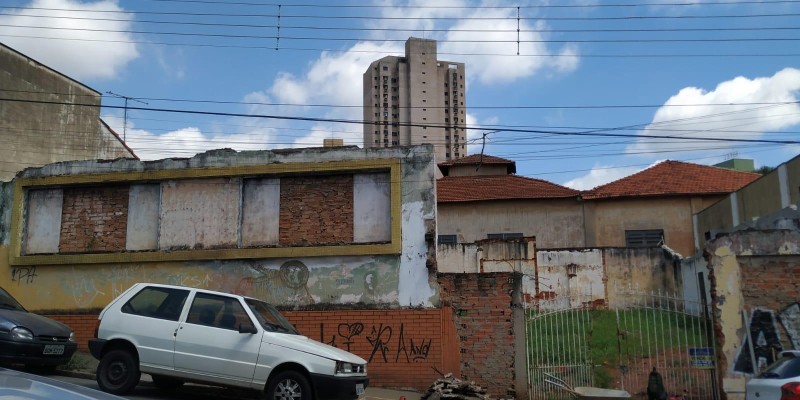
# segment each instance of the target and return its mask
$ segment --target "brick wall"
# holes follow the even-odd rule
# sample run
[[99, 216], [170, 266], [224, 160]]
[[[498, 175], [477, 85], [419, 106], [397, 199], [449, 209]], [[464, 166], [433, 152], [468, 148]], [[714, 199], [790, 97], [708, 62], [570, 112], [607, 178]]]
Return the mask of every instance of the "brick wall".
[[[519, 295], [521, 288], [521, 279], [518, 273], [492, 273], [470, 274], [458, 273], [456, 274], [438, 274], [442, 300], [452, 307], [457, 334], [460, 340], [461, 356], [461, 374], [463, 379], [474, 381], [487, 390], [492, 397], [515, 396], [515, 356], [525, 357], [525, 353], [515, 354], [515, 338], [514, 313], [515, 295]], [[524, 335], [524, 331], [517, 334]]]
[[[389, 388], [411, 388], [421, 391], [426, 389], [441, 375], [436, 372], [459, 374], [459, 348], [452, 317], [454, 311], [448, 307], [438, 309], [404, 310], [347, 310], [325, 311], [288, 311], [282, 312], [297, 328], [304, 335], [349, 351], [369, 361], [368, 370], [371, 386]], [[47, 316], [70, 326], [76, 332], [76, 339], [80, 350], [88, 351], [87, 341], [94, 337], [94, 331], [97, 325], [97, 314], [56, 314]]]
[[53, 314], [51, 315], [46, 315], [47, 317], [63, 323], [72, 328], [75, 334], [77, 343], [80, 351], [88, 351], [88, 340], [95, 337], [95, 330], [98, 324], [98, 318], [99, 314]]
[[353, 242], [353, 175], [340, 175], [336, 176], [310, 176], [281, 178], [280, 201], [279, 242], [283, 246], [302, 246], [349, 243]]
[[283, 312], [301, 333], [311, 338], [349, 351], [367, 360], [371, 386], [389, 388], [410, 388], [421, 391], [426, 389], [442, 374], [450, 372], [459, 375], [459, 350], [450, 308], [446, 307], [439, 309], [403, 310], [347, 310], [325, 311], [289, 311]]
[[116, 251], [125, 251], [126, 245], [129, 191], [128, 186], [122, 187], [86, 188], [68, 188], [64, 189], [59, 248], [59, 253], [74, 253]]
[[793, 257], [785, 256], [783, 257], [740, 257], [741, 288], [746, 308], [751, 309], [758, 307], [780, 312], [790, 305], [800, 301], [800, 257]]

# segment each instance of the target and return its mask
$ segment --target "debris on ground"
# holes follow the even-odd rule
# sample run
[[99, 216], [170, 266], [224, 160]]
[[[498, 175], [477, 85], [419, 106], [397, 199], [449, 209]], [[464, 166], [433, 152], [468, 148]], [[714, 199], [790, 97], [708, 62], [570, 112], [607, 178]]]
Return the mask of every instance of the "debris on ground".
[[483, 400], [490, 400], [490, 397], [486, 395], [486, 390], [477, 385], [474, 381], [468, 382], [455, 378], [450, 372], [443, 377], [436, 380], [433, 384], [421, 398], [423, 400], [435, 400], [446, 399], [469, 400], [476, 399]]

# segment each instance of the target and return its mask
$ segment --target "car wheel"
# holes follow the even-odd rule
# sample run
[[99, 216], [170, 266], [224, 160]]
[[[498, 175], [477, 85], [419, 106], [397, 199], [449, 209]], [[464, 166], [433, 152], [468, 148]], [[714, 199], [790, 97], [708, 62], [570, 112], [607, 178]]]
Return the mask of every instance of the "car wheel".
[[153, 385], [159, 389], [167, 391], [172, 391], [178, 388], [184, 384], [184, 382], [180, 380], [160, 375], [152, 375]]
[[270, 380], [267, 386], [266, 397], [269, 400], [308, 400], [312, 399], [311, 390], [308, 380], [301, 373], [294, 371], [285, 371], [280, 373]]
[[123, 350], [114, 350], [105, 354], [102, 358], [97, 369], [97, 382], [100, 388], [106, 392], [118, 395], [125, 394], [131, 391], [139, 382], [140, 378], [140, 374], [138, 362], [134, 356], [129, 351]]

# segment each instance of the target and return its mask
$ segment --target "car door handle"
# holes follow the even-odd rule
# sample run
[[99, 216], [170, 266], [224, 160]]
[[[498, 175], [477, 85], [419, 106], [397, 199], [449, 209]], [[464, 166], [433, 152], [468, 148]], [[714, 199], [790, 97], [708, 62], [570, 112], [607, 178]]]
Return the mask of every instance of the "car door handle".
[[177, 337], [177, 333], [179, 328], [176, 328], [173, 334], [173, 337]]

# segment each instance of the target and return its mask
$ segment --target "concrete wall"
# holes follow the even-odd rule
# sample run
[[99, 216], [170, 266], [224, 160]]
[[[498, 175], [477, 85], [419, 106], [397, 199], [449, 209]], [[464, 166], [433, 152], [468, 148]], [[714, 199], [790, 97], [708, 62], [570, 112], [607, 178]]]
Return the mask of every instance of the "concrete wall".
[[699, 234], [711, 233], [712, 240], [715, 233], [728, 232], [742, 224], [752, 225], [759, 217], [767, 215], [790, 206], [800, 204], [800, 155], [787, 162], [780, 165], [774, 170], [736, 192], [698, 213], [696, 220], [696, 229]]
[[573, 199], [548, 199], [544, 200], [525, 200], [455, 203], [443, 203], [438, 205], [438, 235], [457, 234], [459, 242], [468, 243], [486, 239], [489, 233], [521, 233], [525, 236], [536, 236], [537, 248], [571, 248], [584, 246], [584, 226], [581, 205]]
[[[59, 161], [98, 159], [109, 159], [134, 156], [99, 120], [101, 94], [7, 47], [0, 45], [0, 85], [5, 91], [3, 97], [19, 101], [4, 101], [0, 111], [0, 134], [4, 139], [4, 144], [0, 149], [0, 181], [10, 181], [19, 170]], [[87, 106], [73, 106], [77, 103]]]
[[625, 247], [625, 230], [643, 230], [660, 229], [664, 231], [665, 244], [683, 256], [691, 256], [695, 254], [695, 244], [692, 215], [721, 198], [720, 196], [709, 196], [704, 198], [676, 197], [668, 197], [632, 199], [614, 199], [585, 202], [586, 214], [586, 247]]
[[[5, 270], [0, 283], [31, 310], [83, 312], [98, 310], [133, 283], [147, 281], [193, 286], [251, 295], [281, 306], [302, 309], [332, 305], [376, 307], [435, 306], [439, 301], [436, 281], [429, 275], [429, 260], [434, 251], [435, 211], [433, 182], [434, 166], [430, 146], [406, 148], [360, 150], [352, 148], [341, 148], [251, 152], [213, 151], [190, 158], [147, 162], [120, 159], [112, 163], [84, 162], [57, 164], [27, 171], [15, 181], [16, 197], [0, 202], [4, 237], [11, 238], [1, 246], [0, 270]], [[77, 183], [94, 180], [91, 187], [129, 187], [125, 206], [143, 220], [118, 250], [87, 248], [79, 254], [43, 254], [38, 247], [43, 239], [33, 234], [36, 218], [58, 221], [60, 202], [30, 201], [26, 193], [67, 193]], [[253, 218], [264, 217], [265, 233], [284, 229], [284, 212], [274, 221], [276, 210], [291, 207], [297, 197], [309, 207], [320, 208], [319, 202], [333, 199], [330, 209], [350, 209], [350, 233], [349, 238], [302, 236], [308, 226], [325, 227], [329, 221], [297, 219], [287, 228], [306, 241], [255, 243], [252, 228], [241, 222], [244, 209]], [[316, 196], [318, 203], [310, 204], [310, 196], [281, 197], [278, 207], [273, 203], [274, 191], [265, 188], [278, 173], [281, 187], [313, 178], [325, 170], [325, 177], [349, 175], [349, 195]], [[379, 220], [390, 220], [389, 237], [376, 237], [383, 240], [363, 244], [353, 239], [355, 193], [362, 195], [358, 208], [368, 216], [384, 212]], [[113, 232], [131, 233], [128, 215], [119, 215], [120, 228]], [[241, 189], [250, 178], [259, 179], [260, 188], [250, 191]], [[75, 231], [97, 240], [106, 233], [102, 227], [90, 232]], [[266, 193], [268, 201], [246, 202], [242, 199], [260, 200], [257, 193]], [[353, 189], [354, 181], [367, 182], [361, 189]], [[61, 218], [69, 212], [87, 208], [61, 210]], [[369, 205], [364, 196], [382, 205]], [[21, 275], [29, 277], [20, 281], [12, 278]], [[352, 179], [362, 173], [369, 177]], [[383, 174], [382, 182], [375, 173]], [[386, 236], [386, 227], [379, 234]]]
[[[753, 338], [756, 369], [759, 364], [758, 358], [764, 358], [761, 365], [769, 361], [768, 354], [779, 348], [795, 348], [794, 335], [789, 330], [800, 328], [796, 322], [800, 311], [794, 312], [799, 288], [795, 279], [800, 270], [800, 233], [797, 228], [782, 230], [756, 230], [740, 231], [721, 236], [707, 244], [707, 259], [710, 271], [711, 292], [715, 316], [715, 327], [718, 351], [717, 364], [722, 387], [730, 399], [743, 399], [746, 380], [752, 375], [752, 359], [750, 355], [748, 332]], [[794, 220], [800, 222], [800, 215], [795, 211]], [[745, 326], [745, 318], [750, 326]], [[778, 323], [784, 324], [782, 329]]]
[[[567, 294], [579, 294], [601, 304], [616, 305], [615, 288], [621, 289], [634, 288], [639, 291], [676, 293], [683, 291], [683, 278], [679, 261], [663, 248], [596, 248], [549, 250], [535, 250], [535, 242], [533, 238], [486, 240], [473, 243], [439, 244], [437, 248], [438, 272], [472, 274], [479, 273], [512, 272], [523, 274], [521, 283], [526, 303], [538, 299], [548, 299]], [[696, 278], [689, 276], [689, 285], [695, 285]]]

